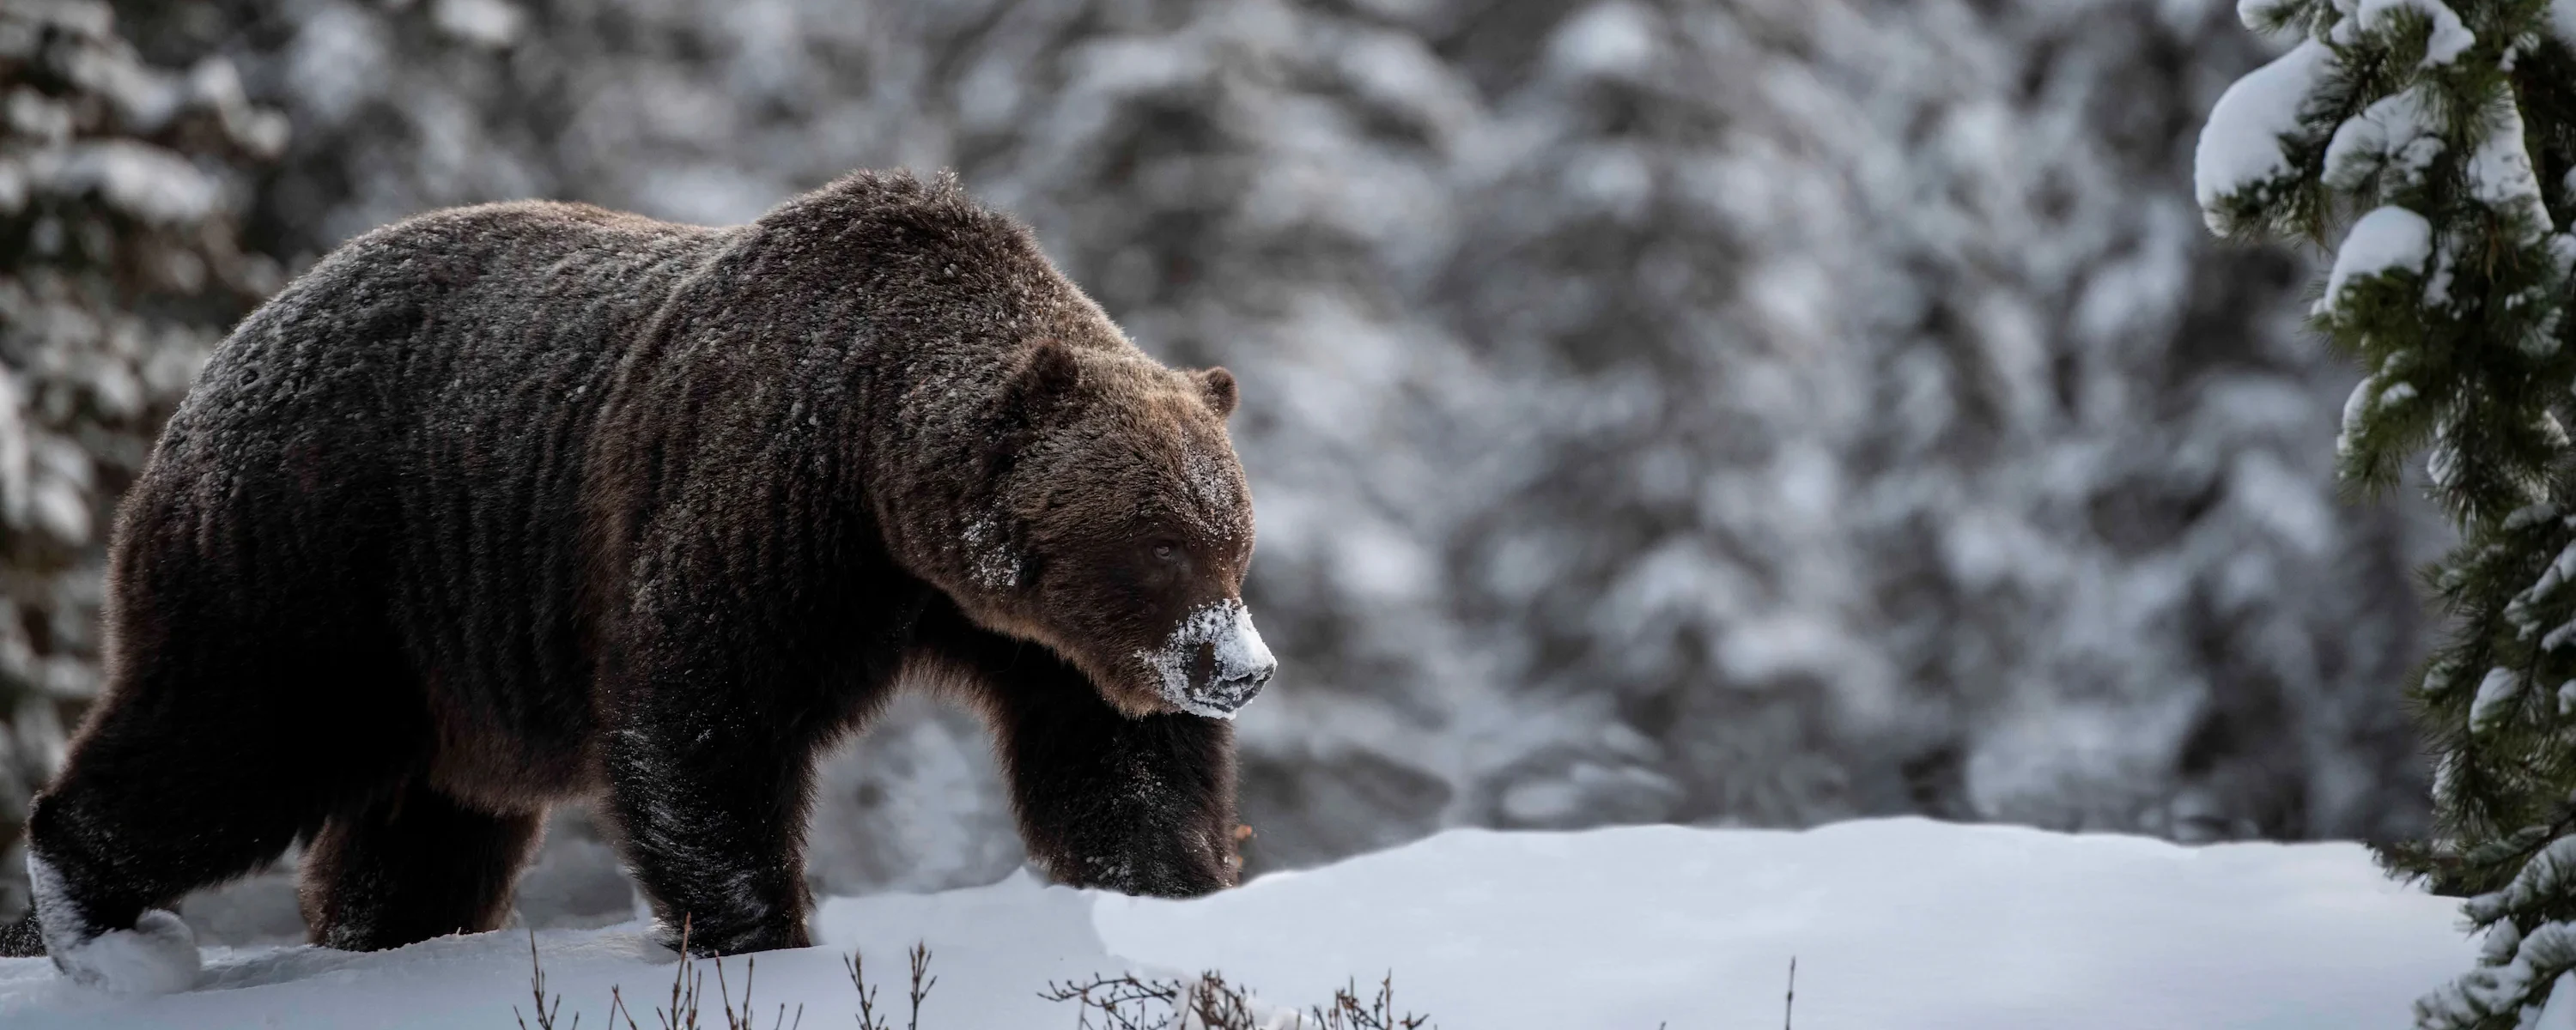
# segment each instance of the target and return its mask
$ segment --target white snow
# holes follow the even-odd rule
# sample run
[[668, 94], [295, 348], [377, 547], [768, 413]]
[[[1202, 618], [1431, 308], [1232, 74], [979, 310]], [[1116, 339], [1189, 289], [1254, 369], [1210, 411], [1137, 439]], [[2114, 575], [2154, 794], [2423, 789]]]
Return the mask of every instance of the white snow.
[[2340, 427], [2336, 442], [2336, 451], [2339, 456], [2349, 456], [2355, 447], [2354, 442], [2360, 431], [2362, 419], [2371, 408], [2379, 387], [2377, 377], [2366, 377], [2352, 388], [2341, 410]]
[[[181, 992], [196, 984], [200, 970], [199, 955], [191, 931], [174, 913], [152, 908], [143, 912], [132, 929], [107, 932], [70, 945], [57, 956], [61, 968], [71, 981], [112, 994], [153, 995]], [[42, 934], [52, 948], [83, 934], [81, 914], [75, 909], [53, 864], [31, 850], [27, 859], [31, 895], [42, 922]]]
[[[1153, 671], [1161, 685], [1163, 697], [1186, 712], [1228, 720], [1253, 694], [1235, 685], [1254, 675], [1266, 680], [1267, 673], [1276, 668], [1277, 661], [1253, 624], [1247, 606], [1238, 598], [1209, 603], [1191, 612], [1159, 647], [1137, 653], [1136, 657]], [[1194, 690], [1190, 680], [1191, 667], [1201, 645], [1211, 648], [1213, 664], [1206, 691]], [[1253, 682], [1249, 690], [1258, 691], [1260, 682]]]
[[2336, 25], [2336, 42], [2349, 44], [2353, 39], [2353, 30], [2380, 31], [2387, 28], [2395, 11], [2410, 10], [2421, 15], [2431, 26], [2421, 67], [2430, 68], [2448, 64], [2475, 43], [2475, 37], [2452, 9], [2440, 0], [2361, 0], [2356, 10], [2343, 22]]
[[509, 0], [438, 0], [432, 10], [432, 19], [437, 28], [451, 37], [491, 49], [507, 48], [517, 40], [526, 24], [525, 13]]
[[986, 514], [969, 523], [961, 534], [961, 541], [969, 566], [969, 574], [977, 584], [990, 589], [1003, 590], [1018, 586], [1022, 560], [1009, 547], [1007, 536], [996, 518]]
[[1612, 2], [1593, 6], [1567, 21], [1547, 42], [1547, 64], [1576, 77], [1634, 73], [1650, 63], [1656, 54], [1658, 29], [1651, 14], [1629, 3]]
[[2479, 919], [2496, 919], [2513, 912], [2532, 909], [2545, 899], [2565, 895], [2576, 878], [2576, 837], [2560, 837], [2542, 848], [2528, 860], [2504, 889], [2471, 898], [2463, 913]]
[[2482, 203], [2504, 215], [2518, 212], [2526, 218], [2529, 236], [2524, 242], [2535, 242], [2552, 227], [2524, 140], [2524, 126], [2517, 106], [2505, 105], [2498, 123], [2490, 127], [2467, 166], [2466, 175], [2474, 196]]
[[2470, 715], [2470, 727], [2473, 732], [2487, 728], [2502, 714], [2502, 709], [2520, 695], [2523, 682], [2520, 676], [2508, 669], [2498, 667], [2490, 669], [2483, 679], [2473, 700]]
[[118, 210], [159, 227], [183, 225], [205, 220], [221, 200], [221, 184], [181, 155], [159, 147], [130, 140], [110, 139], [44, 149], [27, 156], [24, 167], [32, 191], [66, 198], [95, 192]]
[[2231, 85], [2216, 103], [2195, 149], [2195, 198], [2206, 212], [2224, 197], [2295, 171], [2281, 149], [2281, 137], [2299, 130], [2300, 110], [2333, 56], [2329, 48], [2316, 40], [2307, 40]]
[[2339, 126], [2329, 144], [2324, 160], [2326, 185], [2339, 190], [2356, 190], [2383, 170], [2395, 173], [2387, 187], [2402, 187], [2418, 181], [2444, 147], [2435, 131], [2426, 88], [2420, 85], [2381, 98]]
[[2454, 277], [2454, 264], [2449, 248], [2437, 245], [2432, 264], [2432, 271], [2427, 277], [2422, 303], [2428, 308], [2438, 308], [2446, 306], [2451, 302], [2450, 287]]
[[[1171, 977], [1214, 968], [1273, 1002], [1302, 1007], [1346, 982], [1393, 974], [1398, 1006], [1465, 1030], [1761, 1026], [1779, 1022], [1789, 959], [1799, 961], [1795, 1025], [1803, 1030], [1922, 1028], [2138, 1030], [2408, 1026], [2410, 1001], [2470, 969], [2478, 950], [2456, 929], [2457, 904], [2388, 882], [2355, 844], [2231, 844], [2190, 849], [2148, 839], [1901, 819], [1844, 823], [1804, 832], [1637, 827], [1564, 834], [1459, 830], [1317, 870], [1262, 877], [1239, 889], [1192, 901], [1145, 900], [1041, 886], [1023, 871], [990, 888], [826, 901], [814, 924], [825, 947], [760, 955], [754, 993], [760, 1011], [804, 1005], [803, 1023], [844, 1026], [855, 1006], [839, 959], [855, 947], [885, 994], [900, 995], [901, 950], [925, 941], [939, 980], [922, 1012], [925, 1030], [1073, 1025], [1075, 1013], [1036, 997], [1046, 982], [1132, 971]], [[45, 959], [0, 960], [0, 1022], [16, 1030], [265, 1027], [491, 1028], [513, 1026], [512, 1005], [528, 1006], [528, 937], [507, 930], [364, 955], [304, 947], [211, 951], [202, 990], [158, 998], [111, 997], [61, 982]], [[590, 1025], [603, 1021], [612, 983], [632, 1002], [668, 995], [670, 959], [632, 926], [538, 934], [549, 987]], [[728, 959], [727, 980], [738, 993], [743, 969]]]
[[107, 932], [68, 950], [61, 959], [72, 980], [101, 988], [110, 993], [130, 995], [163, 995], [187, 990], [196, 984], [200, 973], [199, 956], [191, 930], [172, 912], [155, 909], [143, 912], [133, 929]]
[[32, 477], [32, 458], [29, 437], [33, 435], [27, 416], [28, 392], [17, 375], [5, 367], [0, 367], [0, 524], [20, 526], [25, 524]]
[[2561, 551], [2553, 561], [2535, 580], [2533, 585], [2510, 600], [2507, 610], [2509, 615], [2519, 610], [2526, 611], [2531, 606], [2542, 602], [2568, 581], [2576, 578], [2576, 543], [2572, 543]]
[[2369, 277], [2397, 271], [2421, 272], [2432, 251], [2432, 233], [2428, 220], [2410, 210], [2392, 205], [2374, 209], [2356, 222], [2339, 248], [2319, 307], [2321, 312], [2331, 312], [2348, 283], [2358, 277]]

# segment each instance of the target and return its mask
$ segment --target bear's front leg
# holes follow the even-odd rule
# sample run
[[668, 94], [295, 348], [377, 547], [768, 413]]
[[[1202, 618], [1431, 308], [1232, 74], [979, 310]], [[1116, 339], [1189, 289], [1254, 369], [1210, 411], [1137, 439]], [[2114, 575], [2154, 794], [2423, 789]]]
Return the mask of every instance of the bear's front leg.
[[1024, 643], [968, 625], [951, 611], [926, 616], [916, 644], [975, 692], [996, 734], [1024, 843], [1033, 860], [1060, 883], [1143, 895], [1186, 898], [1235, 885], [1235, 759], [1231, 723], [1193, 715], [1167, 714], [1130, 719], [1109, 706], [1087, 677], [1040, 645]]
[[1002, 742], [1018, 820], [1029, 853], [1057, 882], [1136, 895], [1191, 898], [1236, 884], [1233, 740], [1230, 722], [1174, 713], [1129, 720], [1089, 693], [1089, 683], [1076, 678], [1083, 692], [1060, 691], [1045, 699], [1025, 698], [1010, 708]]
[[[605, 743], [609, 806], [626, 861], [655, 910], [664, 944], [678, 949], [685, 927], [687, 951], [704, 956], [807, 946], [810, 900], [802, 876], [801, 842], [809, 794], [812, 748], [764, 731], [756, 719], [671, 697], [682, 692], [646, 690], [647, 696], [629, 700]], [[722, 696], [724, 691], [701, 691], [695, 697]]]

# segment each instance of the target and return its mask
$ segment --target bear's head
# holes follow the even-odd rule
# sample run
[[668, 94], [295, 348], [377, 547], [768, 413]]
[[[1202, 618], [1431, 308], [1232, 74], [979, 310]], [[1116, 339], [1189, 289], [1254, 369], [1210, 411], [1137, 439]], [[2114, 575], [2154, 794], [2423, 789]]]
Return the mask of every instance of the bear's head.
[[1265, 685], [1277, 664], [1252, 622], [1240, 591], [1254, 547], [1254, 522], [1248, 486], [1225, 425], [1237, 402], [1237, 383], [1224, 368], [1182, 372], [1165, 368], [1131, 347], [1078, 347], [1047, 339], [1025, 350], [1007, 372], [1000, 399], [989, 500], [961, 526], [959, 555], [969, 587], [962, 608], [996, 630], [1046, 645], [1090, 676], [1107, 702], [1131, 717], [1175, 711], [1227, 719]]

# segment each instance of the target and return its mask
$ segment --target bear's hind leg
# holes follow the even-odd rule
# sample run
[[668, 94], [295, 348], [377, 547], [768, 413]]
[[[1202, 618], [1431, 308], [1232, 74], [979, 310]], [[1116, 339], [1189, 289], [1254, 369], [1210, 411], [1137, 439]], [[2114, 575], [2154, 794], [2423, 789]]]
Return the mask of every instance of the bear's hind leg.
[[414, 784], [358, 811], [331, 817], [306, 852], [299, 873], [299, 898], [313, 943], [342, 950], [365, 951], [393, 948], [448, 934], [481, 932], [499, 928], [508, 917], [516, 876], [534, 853], [542, 833], [542, 812], [493, 814], [472, 810], [425, 786]]
[[317, 824], [331, 803], [322, 783], [334, 776], [358, 777], [358, 769], [314, 769], [290, 725], [268, 719], [263, 705], [245, 701], [244, 710], [218, 711], [213, 692], [176, 685], [128, 683], [110, 691], [78, 735], [63, 772], [32, 803], [26, 831], [36, 919], [44, 950], [74, 980], [116, 990], [155, 993], [184, 989], [192, 984], [198, 963], [192, 936], [170, 910], [190, 891], [236, 878], [274, 860], [299, 833]]
[[237, 878], [272, 861], [332, 813], [360, 806], [398, 783], [424, 760], [429, 736], [414, 676], [363, 590], [371, 580], [347, 560], [348, 540], [256, 522], [240, 512], [203, 510], [189, 483], [149, 473], [128, 495], [112, 550], [106, 611], [106, 688], [75, 736], [61, 773], [31, 803], [26, 832], [40, 937], [55, 965], [75, 980], [133, 991], [179, 990], [193, 983], [198, 958], [187, 928], [170, 911], [188, 892]]

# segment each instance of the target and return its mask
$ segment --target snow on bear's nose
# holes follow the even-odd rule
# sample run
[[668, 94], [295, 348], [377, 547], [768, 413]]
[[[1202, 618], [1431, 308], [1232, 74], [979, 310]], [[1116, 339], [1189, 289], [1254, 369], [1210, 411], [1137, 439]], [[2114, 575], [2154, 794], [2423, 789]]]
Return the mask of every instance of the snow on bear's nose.
[[1276, 669], [1277, 661], [1251, 620], [1247, 606], [1238, 601], [1232, 604], [1234, 617], [1226, 638], [1217, 645], [1218, 676], [1222, 680], [1248, 682], [1254, 691], [1267, 682]]
[[1251, 621], [1247, 607], [1237, 598], [1202, 605], [1185, 618], [1161, 647], [1139, 655], [1158, 672], [1164, 697], [1181, 710], [1208, 717], [1227, 718], [1257, 694], [1275, 672], [1277, 661]]

